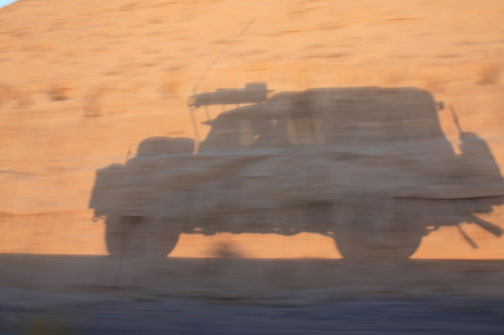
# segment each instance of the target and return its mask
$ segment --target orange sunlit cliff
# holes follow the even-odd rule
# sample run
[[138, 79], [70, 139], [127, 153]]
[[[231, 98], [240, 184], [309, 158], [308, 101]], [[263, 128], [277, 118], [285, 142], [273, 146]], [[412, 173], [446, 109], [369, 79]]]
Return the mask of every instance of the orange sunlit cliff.
[[[226, 50], [200, 82], [198, 92], [237, 87], [253, 82], [264, 82], [275, 92], [302, 90], [323, 87], [418, 87], [428, 91], [447, 107], [436, 111], [442, 135], [455, 154], [461, 153], [460, 131], [476, 134], [488, 147], [499, 172], [504, 174], [504, 102], [502, 98], [504, 90], [504, 3], [498, 0], [481, 2], [467, 0], [438, 2], [410, 0], [385, 4], [378, 0], [365, 0], [355, 3], [315, 1], [195, 1], [191, 2], [90, 0], [78, 1], [53, 0], [49, 3], [21, 0], [0, 10], [0, 197], [0, 253], [65, 254], [106, 254], [103, 223], [91, 221], [93, 214], [88, 207], [97, 169], [116, 163], [123, 163], [136, 152], [138, 143], [151, 136], [194, 137], [187, 103], [195, 85], [215, 58]], [[330, 237], [306, 232], [291, 236], [246, 233], [234, 235], [226, 233], [209, 236], [182, 234], [171, 257], [204, 257], [228, 254], [254, 258], [339, 258], [340, 254]], [[454, 226], [442, 227], [425, 237], [413, 258], [504, 258], [504, 238], [499, 238], [468, 222], [460, 225], [478, 246], [474, 249]], [[497, 206], [478, 217], [504, 228], [504, 208]], [[196, 114], [202, 139], [207, 135], [210, 126], [201, 124], [207, 117], [202, 110]], [[210, 106], [209, 112], [213, 118], [223, 111], [220, 106]], [[455, 111], [459, 122], [457, 126], [449, 107]]]

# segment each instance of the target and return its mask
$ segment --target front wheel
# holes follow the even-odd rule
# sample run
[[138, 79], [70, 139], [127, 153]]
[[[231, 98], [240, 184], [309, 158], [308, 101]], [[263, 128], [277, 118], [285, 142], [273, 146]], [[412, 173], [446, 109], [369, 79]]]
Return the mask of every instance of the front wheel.
[[180, 233], [172, 229], [160, 219], [132, 216], [111, 216], [106, 218], [105, 240], [108, 252], [111, 256], [132, 257], [164, 258], [174, 249], [179, 239]]
[[365, 206], [357, 206], [347, 209], [347, 216], [338, 223], [334, 231], [334, 238], [338, 249], [344, 258], [348, 260], [391, 261], [405, 260], [412, 256], [418, 248], [425, 233], [425, 226], [422, 221], [419, 213], [406, 203], [393, 202], [380, 202]]

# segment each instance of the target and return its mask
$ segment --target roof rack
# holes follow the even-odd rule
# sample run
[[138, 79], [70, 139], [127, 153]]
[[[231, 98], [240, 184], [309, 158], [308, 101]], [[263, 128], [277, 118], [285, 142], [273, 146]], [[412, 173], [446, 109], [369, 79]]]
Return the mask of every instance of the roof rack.
[[198, 108], [202, 106], [215, 105], [240, 104], [245, 103], [259, 103], [267, 100], [268, 91], [266, 83], [258, 82], [260, 83], [247, 83], [244, 88], [230, 88], [218, 89], [213, 92], [207, 92], [196, 94], [190, 97], [188, 103], [189, 107]]

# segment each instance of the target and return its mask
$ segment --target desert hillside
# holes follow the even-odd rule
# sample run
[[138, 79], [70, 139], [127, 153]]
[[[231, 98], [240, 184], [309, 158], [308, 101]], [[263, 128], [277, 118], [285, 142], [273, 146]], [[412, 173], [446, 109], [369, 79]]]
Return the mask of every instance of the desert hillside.
[[[214, 59], [231, 45], [204, 77], [197, 91], [202, 92], [224, 87], [242, 87], [248, 82], [266, 82], [269, 88], [277, 91], [324, 87], [378, 86], [383, 87], [419, 87], [429, 90], [436, 98], [456, 110], [463, 131], [474, 132], [488, 143], [497, 162], [504, 174], [504, 3], [500, 0], [449, 0], [438, 2], [427, 0], [386, 1], [362, 0], [352, 2], [307, 0], [285, 1], [197, 0], [193, 1], [135, 0], [42, 1], [20, 0], [0, 10], [0, 186], [0, 253], [104, 254], [102, 225], [91, 222], [92, 213], [87, 208], [96, 169], [117, 162], [123, 162], [129, 152], [134, 154], [138, 142], [149, 136], [193, 136], [186, 103], [195, 85]], [[227, 240], [246, 257], [339, 257], [330, 239], [303, 233], [291, 238], [248, 234], [232, 237], [224, 234], [215, 237], [183, 236], [173, 256], [204, 256]], [[479, 249], [472, 250], [454, 228], [441, 229], [424, 240], [415, 257], [466, 258], [504, 258], [504, 241], [468, 225], [465, 230], [479, 243]], [[457, 152], [458, 132], [448, 108], [439, 112], [442, 130]], [[504, 209], [497, 208], [487, 219], [504, 228]], [[209, 110], [214, 116], [221, 111], [220, 107]], [[200, 125], [200, 131], [205, 133], [208, 126]]]

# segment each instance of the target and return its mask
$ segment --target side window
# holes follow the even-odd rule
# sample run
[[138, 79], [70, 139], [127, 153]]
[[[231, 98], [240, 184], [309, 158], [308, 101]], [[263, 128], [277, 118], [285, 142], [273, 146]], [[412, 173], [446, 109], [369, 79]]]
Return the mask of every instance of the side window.
[[325, 144], [325, 138], [323, 131], [322, 123], [316, 112], [315, 100], [311, 97], [303, 94], [292, 100], [291, 108], [287, 122], [287, 130], [289, 142], [294, 145], [308, 145]]
[[299, 145], [319, 145], [325, 143], [325, 138], [323, 132], [322, 123], [320, 119], [316, 118], [293, 117], [288, 119], [288, 136], [290, 144]]
[[254, 134], [253, 131], [251, 122], [247, 120], [242, 120], [240, 123], [240, 143], [242, 147], [246, 147], [249, 146], [257, 140], [258, 136], [258, 135]]

